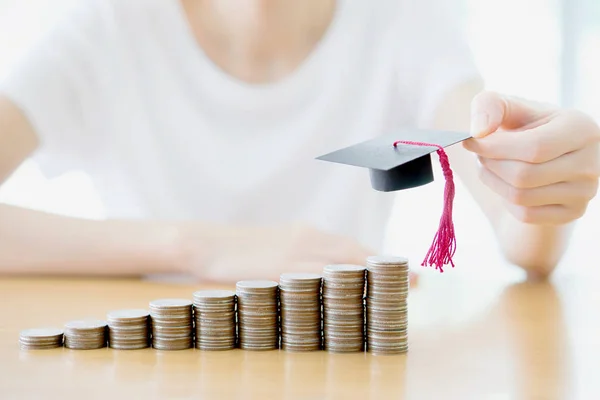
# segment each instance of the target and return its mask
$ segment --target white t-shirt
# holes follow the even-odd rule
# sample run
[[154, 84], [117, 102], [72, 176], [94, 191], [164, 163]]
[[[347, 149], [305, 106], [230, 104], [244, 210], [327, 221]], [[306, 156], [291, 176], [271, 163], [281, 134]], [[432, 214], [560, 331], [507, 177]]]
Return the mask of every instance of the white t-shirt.
[[394, 196], [371, 190], [367, 170], [313, 160], [319, 155], [403, 127], [427, 126], [441, 98], [448, 90], [477, 75], [468, 47], [450, 14], [442, 9], [448, 0], [339, 0], [334, 20], [318, 46], [293, 74], [274, 84], [254, 85], [241, 82], [221, 71], [196, 43], [180, 3], [176, 0], [82, 0], [82, 4], [36, 46], [0, 86], [0, 91], [14, 101], [27, 115], [40, 137], [41, 147], [34, 157], [50, 176], [70, 170], [83, 170], [91, 177], [110, 217], [177, 219], [195, 219], [222, 223], [265, 224], [305, 223], [330, 232], [352, 235], [374, 249], [380, 249]]

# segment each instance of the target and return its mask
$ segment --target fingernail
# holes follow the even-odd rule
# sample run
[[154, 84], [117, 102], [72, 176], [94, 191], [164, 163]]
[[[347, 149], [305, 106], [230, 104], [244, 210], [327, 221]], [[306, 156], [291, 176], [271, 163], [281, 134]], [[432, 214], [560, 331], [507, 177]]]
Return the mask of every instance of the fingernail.
[[484, 136], [489, 128], [489, 124], [490, 118], [488, 113], [482, 112], [477, 112], [471, 116], [471, 125], [470, 132], [473, 137], [478, 138]]

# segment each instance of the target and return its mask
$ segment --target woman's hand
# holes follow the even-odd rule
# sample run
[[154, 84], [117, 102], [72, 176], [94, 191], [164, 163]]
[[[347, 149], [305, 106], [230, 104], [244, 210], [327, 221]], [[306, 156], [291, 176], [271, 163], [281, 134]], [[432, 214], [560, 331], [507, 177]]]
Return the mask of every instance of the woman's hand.
[[[308, 226], [295, 225], [276, 227], [226, 227], [216, 228], [207, 236], [211, 249], [208, 254], [205, 250], [207, 242], [200, 246], [201, 238], [193, 227], [189, 226], [184, 230], [187, 240], [183, 269], [194, 274], [201, 280], [209, 282], [231, 283], [247, 279], [272, 280], [279, 281], [280, 273], [291, 272], [309, 272], [321, 274], [327, 264], [345, 264], [366, 265], [366, 257], [377, 254], [363, 246], [354, 239], [345, 236], [328, 233]], [[417, 284], [417, 276], [411, 273], [410, 277], [412, 286]]]
[[464, 148], [478, 155], [480, 163], [480, 177], [483, 183], [504, 199], [507, 210], [518, 220], [529, 224], [544, 225], [557, 225], [569, 223], [583, 216], [589, 202], [597, 193], [600, 170], [600, 157], [599, 153], [600, 129], [592, 119], [581, 112], [561, 109], [543, 104], [488, 92], [484, 92], [475, 97], [472, 104], [472, 133], [474, 138], [464, 142]]
[[201, 235], [190, 225], [186, 230], [186, 255], [184, 268], [202, 280], [218, 282], [234, 282], [246, 279], [266, 279], [278, 281], [281, 273], [288, 272], [308, 272], [321, 273], [325, 265], [330, 264], [343, 263], [365, 265], [366, 258], [374, 253], [351, 238], [323, 232], [309, 226], [289, 226], [276, 227], [216, 227]]

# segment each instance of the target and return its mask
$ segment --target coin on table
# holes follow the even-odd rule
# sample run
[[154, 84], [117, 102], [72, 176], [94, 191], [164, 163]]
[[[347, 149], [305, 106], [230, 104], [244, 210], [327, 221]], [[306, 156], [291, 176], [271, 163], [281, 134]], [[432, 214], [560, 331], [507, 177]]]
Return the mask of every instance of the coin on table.
[[191, 347], [193, 339], [193, 302], [186, 299], [170, 298], [153, 300], [149, 304], [151, 321], [152, 337], [152, 347], [161, 350], [183, 350]]
[[108, 343], [109, 347], [119, 350], [130, 350], [147, 348], [150, 344], [150, 314], [148, 310], [140, 309], [126, 309], [112, 311], [107, 314], [108, 326]]
[[280, 276], [279, 288], [280, 286], [281, 324], [281, 346], [283, 350], [292, 351], [311, 351], [320, 350], [322, 341], [321, 326], [321, 294], [322, 278], [320, 274], [306, 273], [285, 273]]
[[238, 342], [240, 348], [248, 350], [273, 350], [279, 348], [279, 338], [278, 309], [279, 301], [278, 290], [279, 286], [277, 282], [261, 280], [237, 281], [236, 288], [236, 293], [238, 301]]
[[299, 292], [305, 289], [310, 290], [321, 286], [322, 282], [322, 278], [321, 275], [312, 273], [285, 273], [280, 275], [279, 287], [282, 289], [293, 288], [294, 291]]
[[192, 301], [185, 299], [181, 299], [169, 298], [167, 299], [160, 299], [154, 300], [149, 303], [150, 308], [156, 310], [168, 309], [173, 308], [184, 308], [192, 306]]
[[194, 300], [205, 301], [213, 301], [225, 299], [228, 300], [233, 300], [235, 297], [235, 292], [228, 290], [201, 290], [193, 293]]
[[276, 293], [278, 288], [278, 283], [274, 281], [262, 280], [249, 280], [245, 281], [240, 281], [236, 283], [236, 294], [239, 296], [244, 294], [247, 295], [255, 294], [272, 293]]
[[107, 322], [103, 320], [78, 320], [74, 321], [71, 321], [65, 324], [64, 333], [64, 343], [65, 347], [72, 349], [82, 350], [97, 349], [105, 347], [107, 342], [106, 338]]
[[93, 320], [81, 320], [71, 321], [65, 324], [65, 331], [82, 332], [95, 331], [99, 331], [105, 329], [107, 325], [107, 322], [103, 320]]
[[193, 293], [193, 298], [195, 321], [195, 347], [201, 350], [216, 351], [229, 350], [234, 348], [237, 342], [236, 329], [236, 293], [228, 290], [201, 290]]
[[61, 347], [63, 344], [63, 330], [56, 328], [36, 328], [32, 329], [27, 329], [20, 332], [19, 343], [21, 350], [29, 350], [48, 349]]
[[323, 341], [325, 350], [332, 352], [358, 352], [364, 350], [364, 316], [365, 266], [341, 264], [339, 265], [329, 265], [324, 268], [323, 277]]
[[408, 316], [409, 268], [407, 259], [403, 257], [391, 256], [372, 256], [367, 259], [367, 295], [366, 304], [367, 348], [369, 352], [380, 354], [398, 354], [408, 351], [408, 338], [407, 334]]
[[409, 261], [408, 258], [399, 256], [387, 255], [378, 255], [376, 256], [371, 256], [367, 257], [367, 265], [383, 265], [400, 266], [407, 265]]
[[107, 316], [108, 321], [116, 321], [123, 322], [131, 320], [140, 320], [147, 319], [150, 315], [149, 311], [144, 309], [125, 309], [123, 310], [117, 310], [109, 312]]

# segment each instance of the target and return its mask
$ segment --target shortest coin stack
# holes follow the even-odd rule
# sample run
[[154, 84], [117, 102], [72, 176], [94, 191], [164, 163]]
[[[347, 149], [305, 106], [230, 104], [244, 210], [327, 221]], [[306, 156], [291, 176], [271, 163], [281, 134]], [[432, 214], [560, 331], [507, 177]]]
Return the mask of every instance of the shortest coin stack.
[[388, 256], [372, 256], [367, 259], [368, 280], [367, 293], [367, 343], [368, 351], [381, 354], [394, 354], [403, 353], [408, 350], [408, 342], [407, 327], [408, 323], [407, 302], [409, 287], [409, 267], [407, 258]]
[[152, 320], [152, 346], [159, 350], [184, 350], [192, 347], [193, 329], [192, 306], [192, 302], [184, 299], [160, 299], [150, 302], [150, 313]]
[[80, 320], [68, 322], [65, 326], [64, 333], [64, 346], [71, 349], [84, 350], [97, 349], [106, 347], [106, 335], [107, 325], [106, 321], [98, 320]]
[[239, 340], [239, 348], [246, 350], [273, 350], [279, 347], [278, 301], [278, 283], [273, 281], [241, 281], [236, 284], [236, 293], [238, 297], [238, 308], [239, 326], [238, 330]]
[[236, 310], [235, 293], [227, 290], [202, 290], [194, 293], [193, 298], [196, 336], [195, 341], [195, 347], [202, 350], [229, 350], [235, 348], [236, 342]]
[[132, 310], [120, 310], [109, 312], [107, 316], [109, 335], [109, 347], [122, 350], [127, 350], [140, 349], [149, 347], [149, 341], [150, 337], [149, 332], [149, 314], [148, 310], [134, 309]]
[[62, 347], [63, 343], [63, 331], [56, 328], [39, 328], [37, 329], [28, 329], [21, 332], [20, 333], [19, 343], [21, 350], [38, 350]]
[[320, 275], [308, 273], [284, 273], [280, 277], [281, 328], [282, 348], [289, 351], [313, 351], [321, 349], [321, 284], [322, 280]]

